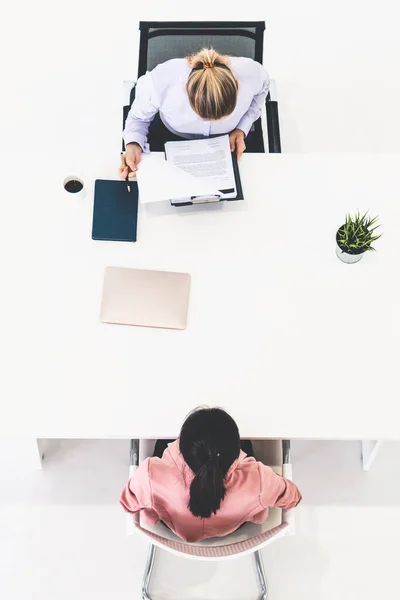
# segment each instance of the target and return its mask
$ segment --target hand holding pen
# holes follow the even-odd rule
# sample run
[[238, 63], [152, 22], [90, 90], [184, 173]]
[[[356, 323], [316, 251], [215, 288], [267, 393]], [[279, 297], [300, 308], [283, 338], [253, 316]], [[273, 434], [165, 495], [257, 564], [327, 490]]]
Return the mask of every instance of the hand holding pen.
[[127, 189], [129, 193], [130, 191], [129, 176], [130, 172], [128, 166], [127, 167], [125, 156], [123, 152], [121, 152], [121, 165], [119, 170], [120, 176], [121, 179], [125, 179], [125, 180], [127, 184]]
[[142, 150], [138, 143], [131, 143], [126, 145], [126, 151], [125, 155], [121, 152], [121, 162], [120, 175], [121, 179], [125, 179], [128, 183], [129, 176], [134, 176], [137, 170], [137, 166], [141, 160]]

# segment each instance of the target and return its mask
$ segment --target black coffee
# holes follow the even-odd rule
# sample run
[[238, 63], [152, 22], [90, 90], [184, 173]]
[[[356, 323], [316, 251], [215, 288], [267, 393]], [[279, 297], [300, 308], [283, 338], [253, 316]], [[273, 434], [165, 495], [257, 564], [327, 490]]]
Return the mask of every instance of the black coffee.
[[80, 192], [83, 188], [83, 183], [78, 180], [73, 180], [75, 179], [68, 181], [64, 186], [65, 190], [71, 193], [76, 193]]

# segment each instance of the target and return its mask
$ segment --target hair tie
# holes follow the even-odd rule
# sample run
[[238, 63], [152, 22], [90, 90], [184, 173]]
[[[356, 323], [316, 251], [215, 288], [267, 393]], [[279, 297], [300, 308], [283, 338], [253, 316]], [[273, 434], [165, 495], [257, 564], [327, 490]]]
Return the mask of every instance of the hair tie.
[[214, 63], [206, 62], [204, 62], [204, 69], [207, 69], [214, 68]]
[[220, 453], [212, 453], [210, 450], [208, 453], [208, 461], [211, 462], [217, 458], [221, 457], [220, 456]]

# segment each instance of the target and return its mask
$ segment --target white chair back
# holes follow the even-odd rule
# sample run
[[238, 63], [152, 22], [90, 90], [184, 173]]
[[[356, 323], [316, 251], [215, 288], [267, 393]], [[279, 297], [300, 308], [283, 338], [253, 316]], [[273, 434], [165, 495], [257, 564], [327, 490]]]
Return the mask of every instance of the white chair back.
[[[294, 534], [294, 526], [293, 511], [271, 508], [267, 520], [261, 524], [247, 523], [234, 532], [224, 537], [204, 540], [194, 543], [184, 542], [162, 523], [158, 523], [154, 526], [142, 525], [139, 514], [127, 516], [127, 535], [131, 535], [136, 532], [147, 537], [155, 545], [167, 551], [189, 558], [200, 560], [224, 560], [246, 554], [250, 554], [273, 542], [279, 537]], [[291, 463], [282, 465], [282, 440], [266, 440], [253, 443], [255, 453], [258, 459], [272, 467], [277, 474], [282, 474], [289, 479], [292, 479]], [[140, 462], [153, 455], [155, 440], [141, 440], [139, 447], [139, 458]], [[130, 465], [130, 478], [134, 473], [137, 466]]]

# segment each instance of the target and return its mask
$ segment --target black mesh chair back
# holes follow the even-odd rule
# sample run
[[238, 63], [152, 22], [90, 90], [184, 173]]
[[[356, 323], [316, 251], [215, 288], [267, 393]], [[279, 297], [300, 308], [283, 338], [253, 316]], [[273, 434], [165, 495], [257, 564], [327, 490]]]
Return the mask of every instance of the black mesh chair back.
[[262, 63], [263, 57], [263, 36], [266, 24], [262, 22], [198, 22], [194, 23], [188, 22], [140, 22], [140, 29], [141, 33], [139, 59], [138, 76], [143, 75], [147, 70], [151, 70], [159, 64], [173, 58], [181, 58], [197, 52], [204, 47], [214, 47], [219, 53], [250, 58]]

